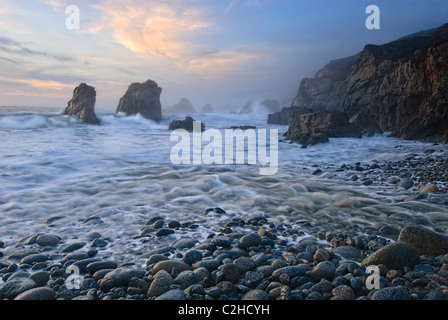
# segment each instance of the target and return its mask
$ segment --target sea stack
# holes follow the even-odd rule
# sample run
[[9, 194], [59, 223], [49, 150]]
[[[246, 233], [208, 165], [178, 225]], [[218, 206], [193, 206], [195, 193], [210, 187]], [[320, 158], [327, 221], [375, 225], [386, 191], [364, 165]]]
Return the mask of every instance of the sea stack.
[[130, 85], [126, 93], [120, 100], [117, 108], [116, 113], [122, 112], [128, 115], [140, 114], [146, 118], [157, 122], [161, 121], [162, 115], [160, 97], [162, 90], [155, 81], [149, 80], [143, 83], [134, 83]]
[[67, 106], [64, 112], [65, 115], [73, 116], [86, 123], [90, 124], [94, 124], [98, 125], [100, 122], [95, 113], [94, 108], [96, 101], [96, 92], [94, 87], [90, 86], [85, 83], [81, 83], [79, 86], [74, 89], [73, 98], [69, 101]]

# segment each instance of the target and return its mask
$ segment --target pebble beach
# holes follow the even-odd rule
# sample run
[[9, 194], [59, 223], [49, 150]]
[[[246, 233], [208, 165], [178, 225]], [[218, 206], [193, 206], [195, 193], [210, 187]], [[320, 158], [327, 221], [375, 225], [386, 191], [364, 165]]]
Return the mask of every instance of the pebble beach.
[[[195, 220], [148, 214], [147, 219], [141, 221], [140, 233], [128, 237], [135, 244], [116, 255], [115, 238], [101, 235], [102, 218], [93, 218], [76, 221], [79, 225], [91, 225], [90, 232], [71, 235], [50, 232], [34, 233], [16, 241], [0, 241], [0, 298], [7, 300], [422, 300], [448, 300], [448, 238], [444, 229], [412, 224], [378, 226], [360, 233], [341, 224], [340, 228], [328, 227], [311, 219], [277, 218], [268, 213], [241, 217], [223, 207], [209, 207], [205, 212], [198, 212]], [[404, 201], [432, 202], [447, 206], [447, 157], [433, 156], [429, 150], [426, 155], [410, 157], [401, 161], [365, 165], [358, 163], [313, 168], [311, 174], [332, 176], [348, 184], [364, 186], [385, 186], [387, 192], [405, 192]], [[369, 266], [376, 266], [380, 274], [375, 274], [375, 288], [371, 286]], [[47, 227], [57, 226], [61, 219], [54, 217], [45, 220]]]

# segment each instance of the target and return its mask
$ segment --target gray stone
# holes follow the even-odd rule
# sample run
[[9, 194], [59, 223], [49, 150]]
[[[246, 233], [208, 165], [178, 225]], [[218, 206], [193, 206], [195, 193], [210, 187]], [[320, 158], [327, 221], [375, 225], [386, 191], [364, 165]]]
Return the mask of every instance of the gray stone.
[[244, 295], [241, 300], [260, 300], [258, 301], [267, 300], [271, 300], [269, 294], [262, 290], [257, 289], [249, 291], [245, 294]]
[[145, 264], [149, 266], [150, 265], [155, 264], [161, 261], [169, 260], [169, 259], [166, 255], [160, 254], [154, 254], [150, 256]]
[[409, 293], [404, 287], [400, 286], [395, 286], [397, 287], [388, 287], [380, 289], [372, 294], [371, 300], [410, 300], [411, 298]]
[[238, 242], [239, 247], [244, 249], [249, 247], [258, 246], [260, 243], [261, 245], [261, 238], [259, 234], [257, 233], [249, 233], [251, 234], [244, 235], [244, 236], [240, 238], [239, 243]]
[[157, 263], [153, 266], [152, 271], [152, 275], [156, 275], [159, 271], [164, 270], [168, 272], [170, 274], [178, 274], [181, 272], [189, 269], [189, 265], [182, 261], [176, 260], [165, 260]]
[[420, 262], [420, 255], [416, 248], [409, 244], [404, 242], [396, 242], [383, 247], [372, 254], [366, 258], [361, 262], [361, 265], [366, 267], [372, 265], [376, 266], [380, 264], [386, 265], [388, 269], [395, 269], [399, 270], [406, 266], [412, 267]]
[[226, 263], [228, 264], [224, 264], [221, 270], [223, 272], [224, 276], [224, 280], [230, 281], [231, 282], [235, 284], [236, 283], [239, 281], [241, 274], [241, 270], [236, 264], [232, 263]]
[[106, 274], [103, 278], [100, 283], [100, 288], [103, 292], [107, 292], [114, 287], [127, 286], [129, 282], [134, 276], [139, 278], [143, 277], [146, 271], [144, 269], [136, 268], [131, 268], [121, 267]]
[[155, 300], [186, 300], [187, 298], [186, 294], [181, 290], [177, 289], [172, 289], [174, 290], [170, 290], [157, 297]]
[[173, 283], [173, 279], [170, 274], [166, 271], [164, 270], [160, 270], [154, 277], [152, 281], [148, 290], [147, 295], [148, 298], [157, 297], [161, 295], [170, 290], [170, 288]]
[[67, 253], [75, 251], [85, 246], [86, 243], [82, 242], [75, 242], [77, 243], [73, 243], [66, 246], [60, 250], [60, 253]]
[[340, 246], [338, 247], [333, 249], [334, 253], [339, 255], [345, 259], [360, 262], [362, 261], [362, 254], [360, 250], [359, 249], [352, 246]]
[[236, 259], [235, 259], [233, 263], [239, 267], [242, 273], [246, 272], [255, 268], [255, 263], [253, 259], [246, 257], [240, 257]]
[[279, 279], [281, 275], [285, 274], [289, 276], [289, 278], [291, 278], [305, 275], [306, 271], [303, 267], [299, 266], [287, 266], [275, 270], [273, 271], [272, 276], [273, 279], [278, 280]]
[[44, 234], [46, 235], [39, 235], [41, 236], [37, 237], [36, 242], [39, 246], [55, 246], [59, 243], [60, 239], [58, 236], [49, 234]]
[[328, 292], [330, 292], [333, 288], [333, 286], [331, 282], [325, 279], [322, 279], [321, 281], [314, 285], [310, 288], [309, 289], [310, 292], [318, 292], [322, 294]]
[[48, 255], [42, 254], [33, 254], [25, 257], [19, 262], [22, 264], [27, 264], [31, 265], [38, 262], [44, 262], [48, 260]]
[[198, 280], [197, 274], [190, 270], [185, 270], [178, 274], [174, 280], [174, 283], [180, 286], [182, 290], [183, 290], [190, 286], [191, 285], [195, 284]]
[[401, 187], [407, 190], [408, 189], [412, 188], [414, 185], [413, 181], [409, 180], [404, 180], [398, 185]]
[[40, 251], [34, 248], [30, 248], [32, 249], [23, 249], [15, 250], [12, 254], [7, 257], [7, 260], [15, 261], [19, 261], [23, 259], [25, 257], [32, 254], [39, 254], [40, 252]]
[[26, 291], [20, 294], [13, 299], [16, 300], [31, 300], [35, 301], [50, 300], [56, 300], [56, 293], [53, 289], [46, 287], [41, 287], [39, 288], [34, 288]]
[[260, 280], [264, 279], [264, 275], [262, 272], [256, 271], [247, 271], [245, 275], [245, 285], [250, 286], [251, 286], [258, 283]]
[[310, 274], [310, 278], [315, 282], [319, 282], [322, 278], [323, 279], [331, 280], [335, 272], [336, 268], [334, 264], [332, 262], [328, 261], [321, 261], [323, 262], [318, 263], [313, 269]]
[[38, 287], [42, 287], [43, 286], [47, 283], [50, 278], [50, 273], [46, 271], [39, 271], [41, 272], [37, 272], [29, 276], [29, 278], [33, 280], [37, 285]]
[[448, 253], [448, 236], [445, 234], [438, 233], [426, 227], [417, 225], [404, 227], [400, 233], [398, 238], [398, 242], [406, 242], [410, 244], [415, 247], [418, 251], [420, 255], [426, 255], [435, 256], [444, 254]]
[[24, 292], [37, 287], [37, 285], [32, 279], [28, 278], [19, 277], [7, 282], [2, 286], [0, 288], [0, 299], [12, 299]]
[[202, 252], [198, 250], [191, 250], [187, 252], [186, 252], [182, 260], [186, 263], [191, 265], [198, 261], [200, 261], [202, 258]]
[[338, 299], [343, 300], [353, 300], [356, 298], [355, 294], [353, 290], [350, 286], [346, 285], [339, 285], [331, 290], [331, 294]]
[[174, 229], [166, 228], [161, 228], [156, 232], [156, 236], [159, 237], [167, 236], [168, 235], [176, 233]]
[[114, 261], [95, 261], [97, 262], [88, 263], [90, 264], [86, 265], [86, 269], [89, 273], [93, 275], [96, 272], [103, 269], [116, 269], [118, 266], [116, 262]]
[[75, 253], [71, 253], [65, 256], [61, 259], [61, 264], [63, 264], [63, 265], [67, 262], [73, 260], [77, 261], [79, 260], [88, 259], [89, 257], [89, 255], [85, 252], [77, 252]]

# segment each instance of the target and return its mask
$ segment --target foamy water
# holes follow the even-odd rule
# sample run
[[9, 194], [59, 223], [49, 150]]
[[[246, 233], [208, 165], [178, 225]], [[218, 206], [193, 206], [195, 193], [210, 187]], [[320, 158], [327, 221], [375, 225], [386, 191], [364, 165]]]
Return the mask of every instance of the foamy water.
[[[113, 240], [113, 245], [104, 249], [106, 253], [125, 256], [141, 249], [140, 232], [147, 220], [156, 215], [169, 219], [199, 222], [200, 227], [193, 232], [198, 237], [206, 237], [210, 230], [215, 230], [234, 217], [244, 218], [251, 215], [265, 215], [274, 221], [307, 221], [306, 230], [369, 232], [383, 225], [400, 226], [413, 222], [448, 229], [448, 209], [446, 205], [408, 199], [411, 192], [378, 186], [358, 186], [338, 179], [329, 173], [314, 177], [311, 172], [315, 165], [337, 167], [344, 163], [360, 162], [367, 164], [373, 161], [397, 160], [416, 153], [422, 153], [432, 145], [379, 136], [356, 139], [333, 139], [328, 143], [304, 149], [295, 144], [279, 143], [279, 170], [274, 176], [260, 176], [258, 165], [173, 165], [170, 160], [170, 150], [174, 143], [170, 141], [169, 122], [174, 119], [184, 119], [184, 115], [167, 115], [161, 123], [155, 123], [140, 116], [126, 116], [113, 114], [99, 114], [101, 126], [86, 125], [70, 117], [56, 113], [6, 112], [0, 110], [0, 239], [8, 245], [37, 232], [58, 234], [67, 243], [92, 231], [97, 231]], [[222, 130], [237, 125], [254, 125], [258, 128], [276, 128], [282, 134], [288, 127], [266, 125], [266, 116], [217, 114], [193, 116], [205, 123], [206, 127]], [[227, 215], [201, 215], [205, 209], [218, 206], [227, 211]], [[85, 218], [99, 217], [102, 223], [82, 223]], [[437, 150], [447, 154], [446, 146], [437, 146]], [[55, 217], [55, 221], [49, 225], [45, 220]], [[171, 237], [183, 237], [180, 232]]]

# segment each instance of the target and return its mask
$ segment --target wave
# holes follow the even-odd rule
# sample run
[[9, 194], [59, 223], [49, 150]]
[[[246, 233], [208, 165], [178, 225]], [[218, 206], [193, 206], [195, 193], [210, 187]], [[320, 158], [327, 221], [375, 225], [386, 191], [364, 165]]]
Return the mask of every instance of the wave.
[[[14, 131], [17, 130], [27, 130], [50, 129], [86, 126], [95, 130], [95, 127], [84, 123], [73, 117], [61, 114], [39, 114], [27, 113], [1, 114], [0, 112], [0, 130]], [[164, 123], [157, 123], [151, 120], [147, 119], [140, 115], [127, 116], [123, 114], [98, 114], [101, 123], [101, 127], [109, 127], [113, 126], [159, 130], [167, 129], [169, 127]]]

